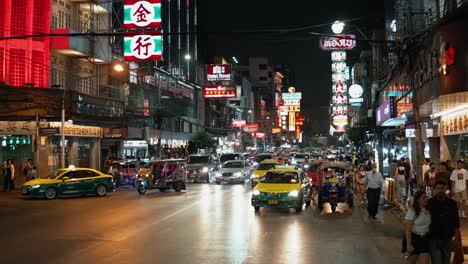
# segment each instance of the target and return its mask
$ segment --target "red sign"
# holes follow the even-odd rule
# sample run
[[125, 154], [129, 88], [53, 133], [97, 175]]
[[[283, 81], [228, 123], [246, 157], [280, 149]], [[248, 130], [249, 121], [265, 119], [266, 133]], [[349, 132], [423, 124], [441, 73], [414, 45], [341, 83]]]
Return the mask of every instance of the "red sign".
[[220, 81], [230, 81], [231, 79], [231, 66], [227, 64], [210, 64], [206, 66], [207, 76], [207, 81], [211, 81], [215, 82]]
[[235, 98], [237, 95], [237, 88], [234, 86], [205, 86], [203, 90], [204, 99], [205, 98]]
[[262, 132], [263, 133], [258, 132], [256, 133], [255, 134], [255, 138], [260, 139], [265, 139], [266, 138], [266, 134]]
[[254, 123], [256, 124], [252, 123], [254, 124], [246, 124], [243, 128], [244, 131], [247, 132], [257, 132], [258, 130], [258, 124]]
[[296, 140], [299, 140], [301, 136], [301, 130], [300, 126], [296, 126], [296, 129], [295, 134]]
[[149, 116], [150, 115], [149, 106], [149, 101], [148, 99], [144, 99], [144, 114], [145, 116]]
[[233, 120], [232, 123], [232, 127], [235, 128], [241, 128], [246, 125], [246, 120]]
[[445, 53], [445, 55], [446, 65], [449, 66], [454, 64], [455, 49], [453, 47], [449, 47]]
[[349, 50], [353, 49], [356, 45], [355, 35], [341, 35], [337, 37], [326, 37], [321, 39], [320, 42], [320, 48], [324, 50]]

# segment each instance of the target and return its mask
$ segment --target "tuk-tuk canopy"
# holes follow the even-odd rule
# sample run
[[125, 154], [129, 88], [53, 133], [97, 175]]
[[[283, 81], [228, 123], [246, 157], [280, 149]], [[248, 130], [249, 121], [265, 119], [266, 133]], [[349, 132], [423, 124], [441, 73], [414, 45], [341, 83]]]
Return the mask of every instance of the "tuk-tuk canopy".
[[325, 163], [320, 166], [320, 169], [323, 170], [330, 168], [336, 168], [346, 170], [351, 170], [352, 168], [352, 164], [345, 162], [327, 162], [329, 163]]

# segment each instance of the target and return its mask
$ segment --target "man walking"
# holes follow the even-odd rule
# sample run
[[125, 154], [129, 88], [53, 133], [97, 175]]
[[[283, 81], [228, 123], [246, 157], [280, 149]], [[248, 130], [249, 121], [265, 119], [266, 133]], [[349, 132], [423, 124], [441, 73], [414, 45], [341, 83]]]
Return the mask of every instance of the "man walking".
[[446, 181], [448, 189], [451, 190], [451, 184], [450, 179], [451, 175], [449, 171], [448, 172], [448, 167], [446, 163], [445, 162], [441, 162], [439, 171], [436, 174], [436, 181], [438, 180], [442, 180]]
[[458, 160], [456, 164], [457, 168], [452, 172], [450, 179], [452, 182], [454, 198], [458, 203], [459, 209], [459, 215], [463, 218], [465, 219], [466, 217], [464, 209], [465, 209], [465, 203], [467, 199], [467, 189], [468, 171], [463, 168], [463, 162], [462, 160]]
[[431, 264], [450, 264], [452, 247], [459, 247], [461, 242], [460, 239], [460, 227], [458, 211], [456, 202], [448, 197], [446, 196], [447, 186], [447, 182], [443, 180], [439, 180], [435, 182], [434, 196], [429, 199], [427, 209], [431, 213], [430, 237], [430, 242]]
[[371, 167], [373, 169], [367, 173], [365, 179], [367, 183], [367, 187], [368, 213], [370, 219], [375, 219], [378, 212], [378, 208], [382, 187], [384, 180], [381, 173], [377, 171], [377, 166], [374, 162]]

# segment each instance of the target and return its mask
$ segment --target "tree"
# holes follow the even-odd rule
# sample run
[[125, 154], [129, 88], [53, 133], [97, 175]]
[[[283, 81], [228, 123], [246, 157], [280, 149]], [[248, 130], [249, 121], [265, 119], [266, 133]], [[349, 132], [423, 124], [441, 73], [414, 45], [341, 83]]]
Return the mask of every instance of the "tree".
[[200, 131], [202, 132], [198, 132], [192, 140], [194, 142], [195, 142], [198, 148], [209, 148], [214, 146], [216, 142], [215, 141], [212, 134], [210, 134], [204, 131]]

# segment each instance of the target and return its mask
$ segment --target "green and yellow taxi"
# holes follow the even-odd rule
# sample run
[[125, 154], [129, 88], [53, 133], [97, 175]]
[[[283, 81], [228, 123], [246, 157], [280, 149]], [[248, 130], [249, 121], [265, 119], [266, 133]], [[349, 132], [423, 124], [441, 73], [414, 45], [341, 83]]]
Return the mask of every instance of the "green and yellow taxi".
[[63, 196], [76, 196], [89, 195], [104, 196], [109, 192], [114, 191], [115, 186], [111, 175], [107, 175], [93, 169], [87, 168], [77, 168], [70, 166], [69, 168], [56, 170], [52, 172], [45, 178], [35, 179], [27, 182], [23, 185], [22, 190], [23, 196], [31, 198], [43, 198], [51, 200]]
[[309, 207], [311, 203], [311, 189], [310, 182], [306, 174], [300, 169], [294, 166], [286, 166], [276, 165], [274, 169], [267, 171], [253, 190], [252, 195], [251, 203], [257, 212], [263, 207], [268, 208], [294, 208], [298, 212], [302, 211], [304, 203]]
[[265, 176], [265, 175], [269, 170], [274, 169], [277, 164], [278, 166], [278, 160], [276, 159], [265, 159], [255, 168], [251, 176], [251, 185], [253, 189], [256, 185], [257, 185], [261, 178]]

